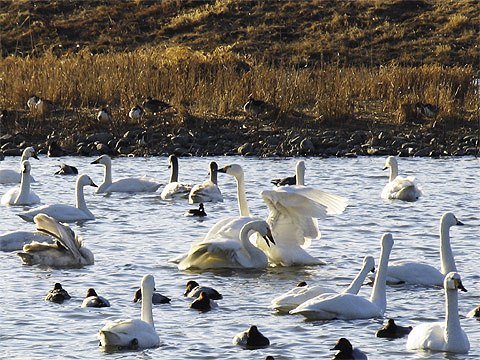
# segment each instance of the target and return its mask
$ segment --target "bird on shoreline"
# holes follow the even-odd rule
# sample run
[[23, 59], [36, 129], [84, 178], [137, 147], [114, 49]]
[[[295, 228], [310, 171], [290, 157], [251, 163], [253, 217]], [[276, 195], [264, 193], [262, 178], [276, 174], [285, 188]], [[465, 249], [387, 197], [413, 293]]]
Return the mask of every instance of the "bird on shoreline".
[[149, 95], [142, 104], [143, 108], [149, 113], [154, 114], [168, 109], [172, 107], [171, 105], [162, 101], [156, 99], [152, 99]]
[[137, 106], [132, 107], [128, 114], [129, 117], [133, 120], [138, 120], [143, 116], [144, 112], [144, 111], [140, 106], [136, 105]]

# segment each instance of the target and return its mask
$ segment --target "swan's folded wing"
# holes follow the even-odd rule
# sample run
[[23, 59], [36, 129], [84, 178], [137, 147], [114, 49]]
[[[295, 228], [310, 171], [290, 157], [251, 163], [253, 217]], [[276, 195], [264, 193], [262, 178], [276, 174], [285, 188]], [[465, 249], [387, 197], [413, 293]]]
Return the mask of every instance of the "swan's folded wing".
[[180, 262], [178, 267], [181, 271], [189, 268], [198, 268], [203, 269], [225, 267], [230, 267], [238, 262], [237, 259], [237, 253], [242, 250], [240, 243], [234, 240], [228, 240], [224, 241], [212, 241], [200, 243], [192, 245], [187, 257]]

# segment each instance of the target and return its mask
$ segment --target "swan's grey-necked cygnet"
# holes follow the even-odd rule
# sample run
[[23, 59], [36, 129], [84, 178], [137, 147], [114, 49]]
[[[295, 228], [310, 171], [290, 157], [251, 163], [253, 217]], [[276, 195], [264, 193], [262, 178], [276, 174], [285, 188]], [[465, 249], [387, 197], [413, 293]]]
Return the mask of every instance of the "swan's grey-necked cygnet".
[[155, 330], [152, 309], [152, 296], [155, 286], [154, 277], [151, 275], [145, 275], [142, 280], [141, 285], [141, 289], [143, 296], [141, 311], [141, 319], [134, 319], [122, 321], [118, 321], [111, 323], [107, 323], [99, 332], [100, 345], [109, 351], [114, 350], [134, 350], [155, 347], [159, 345], [160, 341], [159, 337]]
[[30, 176], [31, 166], [29, 160], [24, 160], [22, 164], [22, 174], [20, 186], [11, 189], [6, 192], [2, 197], [0, 201], [2, 205], [12, 205], [16, 206], [36, 204], [40, 202], [40, 198], [30, 189], [31, 178]]
[[445, 276], [444, 283], [444, 287], [446, 302], [446, 308], [445, 321], [436, 323], [423, 323], [414, 327], [408, 336], [406, 347], [408, 349], [431, 350], [458, 353], [468, 353], [470, 346], [466, 332], [461, 327], [458, 312], [458, 290], [467, 291], [463, 286], [460, 275], [455, 272], [450, 272]]
[[204, 286], [200, 286], [197, 282], [193, 280], [189, 280], [186, 285], [186, 289], [184, 293], [184, 296], [197, 298], [200, 294], [202, 292], [206, 292], [210, 299], [217, 300], [222, 299], [223, 297], [218, 291], [210, 287]]
[[[270, 307], [280, 312], [288, 312], [306, 301], [324, 293], [337, 293], [337, 291], [331, 288], [322, 286], [310, 286], [303, 282], [298, 283], [296, 287], [290, 290], [286, 293], [275, 298], [271, 303]], [[371, 256], [365, 256], [362, 267], [360, 271], [347, 288], [343, 291], [344, 293], [357, 294], [359, 291], [368, 273], [374, 271], [374, 258]]]
[[[157, 292], [153, 292], [152, 297], [152, 304], [161, 304], [170, 303], [171, 299]], [[137, 289], [134, 296], [133, 302], [141, 302], [142, 300], [142, 296], [141, 289]]]
[[171, 170], [171, 174], [169, 183], [163, 189], [160, 197], [164, 200], [170, 200], [180, 198], [187, 198], [192, 188], [192, 184], [184, 183], [178, 181], [178, 175], [179, 171], [178, 158], [173, 154], [169, 156], [169, 160], [168, 166]]
[[138, 178], [123, 178], [112, 182], [112, 163], [111, 158], [107, 155], [102, 155], [90, 164], [101, 164], [105, 166], [104, 179], [102, 183], [98, 186], [97, 193], [124, 192], [155, 192], [159, 188], [161, 184], [152, 179], [144, 177]]
[[37, 231], [43, 234], [49, 235], [56, 239], [54, 244], [33, 242], [24, 246], [22, 252], [17, 253], [25, 265], [33, 265], [38, 264], [56, 267], [77, 267], [85, 265], [90, 265], [94, 263], [94, 257], [91, 251], [83, 246], [83, 242], [73, 231], [68, 225], [62, 224], [53, 218], [43, 214], [39, 214], [34, 217], [34, 221], [37, 226]]
[[65, 289], [63, 289], [62, 285], [59, 283], [55, 283], [53, 289], [49, 291], [45, 299], [45, 300], [61, 304], [62, 303], [66, 300], [71, 299], [71, 297]]
[[205, 312], [217, 307], [218, 306], [213, 299], [210, 299], [207, 293], [203, 291], [202, 291], [198, 297], [190, 304], [190, 308], [196, 309]]
[[251, 325], [248, 330], [239, 333], [233, 337], [232, 342], [234, 345], [238, 345], [247, 348], [251, 349], [260, 348], [266, 347], [270, 345], [269, 339], [262, 334], [255, 325]]
[[69, 222], [89, 220], [95, 219], [95, 217], [88, 209], [85, 201], [83, 188], [88, 185], [88, 186], [97, 187], [88, 175], [83, 174], [77, 178], [75, 187], [76, 201], [76, 206], [61, 204], [44, 205], [17, 215], [26, 221], [32, 221], [36, 215], [42, 213], [50, 216], [62, 222]]
[[346, 319], [362, 319], [382, 317], [386, 309], [387, 302], [386, 297], [386, 275], [389, 257], [394, 242], [391, 233], [386, 233], [382, 236], [379, 266], [375, 279], [371, 294], [370, 299], [366, 299], [361, 296], [347, 293], [333, 294], [327, 293], [319, 295], [303, 303], [296, 308], [290, 311], [291, 314], [298, 314], [302, 315], [308, 319], [317, 320]]
[[[33, 147], [28, 147], [23, 150], [22, 155], [20, 161], [20, 171], [16, 170], [8, 169], [0, 169], [0, 184], [9, 183], [20, 183], [21, 179], [22, 167], [23, 161], [27, 160], [32, 157], [38, 160], [36, 153]], [[30, 174], [30, 181], [35, 182], [34, 178]]]
[[223, 202], [223, 196], [217, 184], [217, 178], [218, 166], [216, 162], [212, 161], [209, 165], [210, 172], [210, 179], [205, 181], [201, 184], [195, 185], [191, 190], [189, 194], [189, 203], [191, 204], [195, 203], [214, 202]]
[[110, 307], [110, 304], [108, 300], [101, 296], [98, 296], [96, 292], [93, 288], [88, 288], [86, 296], [82, 303], [81, 307]]
[[389, 338], [400, 338], [405, 336], [409, 334], [413, 328], [412, 326], [405, 327], [403, 326], [396, 325], [394, 319], [388, 319], [388, 321], [386, 325], [381, 329], [376, 332], [376, 337]]
[[345, 338], [340, 338], [335, 345], [331, 350], [339, 350], [332, 359], [333, 360], [341, 359], [360, 360], [368, 360], [367, 355], [358, 349], [353, 347], [349, 340]]
[[390, 168], [390, 173], [389, 182], [385, 186], [380, 196], [384, 199], [396, 199], [411, 202], [418, 200], [422, 193], [418, 187], [415, 182], [415, 177], [411, 176], [405, 178], [405, 177], [398, 176], [398, 164], [396, 158], [392, 156], [389, 156], [386, 161], [384, 169]]
[[190, 209], [185, 212], [184, 216], [189, 217], [203, 217], [207, 216], [207, 214], [204, 208], [204, 204], [202, 203], [200, 203], [198, 209]]

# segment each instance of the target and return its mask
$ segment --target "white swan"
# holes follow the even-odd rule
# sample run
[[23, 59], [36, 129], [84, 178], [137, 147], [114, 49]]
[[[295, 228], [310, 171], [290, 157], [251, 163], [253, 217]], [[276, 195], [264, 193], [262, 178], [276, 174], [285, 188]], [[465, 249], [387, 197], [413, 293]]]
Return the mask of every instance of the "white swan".
[[411, 176], [405, 178], [405, 177], [398, 176], [398, 164], [396, 158], [393, 156], [389, 156], [386, 161], [384, 169], [390, 168], [390, 173], [389, 182], [385, 186], [381, 194], [382, 199], [397, 199], [412, 202], [418, 200], [422, 193], [418, 187], [415, 182], [415, 177]]
[[67, 205], [61, 204], [45, 205], [17, 215], [26, 221], [33, 221], [35, 216], [41, 213], [46, 214], [62, 222], [69, 222], [89, 220], [95, 219], [95, 217], [88, 209], [84, 197], [83, 187], [87, 185], [97, 187], [88, 175], [83, 174], [76, 179], [76, 206]]
[[[310, 286], [303, 282], [306, 286], [298, 286], [279, 296], [272, 300], [270, 307], [280, 312], [288, 312], [308, 300], [324, 293], [336, 293], [338, 292], [328, 287], [320, 286]], [[369, 271], [374, 271], [374, 260], [372, 256], [365, 256], [363, 260], [363, 264], [360, 271], [350, 284], [342, 293], [357, 294], [359, 291]]]
[[413, 262], [401, 261], [390, 262], [388, 267], [387, 278], [387, 283], [404, 283], [431, 286], [442, 286], [446, 274], [455, 271], [457, 271], [453, 254], [450, 243], [450, 238], [449, 231], [451, 226], [458, 225], [464, 225], [452, 213], [448, 212], [443, 214], [440, 220], [440, 257], [441, 267], [440, 271], [436, 268], [427, 264]]
[[28, 244], [35, 241], [38, 242], [45, 242], [52, 243], [51, 237], [34, 232], [22, 231], [12, 231], [0, 235], [0, 251], [15, 251], [22, 250], [24, 245]]
[[144, 177], [140, 178], [124, 178], [112, 182], [112, 169], [111, 158], [107, 155], [102, 155], [90, 164], [101, 164], [105, 166], [104, 179], [102, 183], [98, 187], [96, 193], [126, 192], [155, 192], [159, 188], [161, 184], [152, 179]]
[[332, 319], [362, 319], [382, 317], [386, 309], [386, 275], [388, 264], [389, 255], [394, 243], [391, 233], [386, 233], [382, 236], [381, 245], [381, 249], [379, 265], [370, 299], [368, 300], [358, 295], [346, 293], [336, 294], [322, 294], [303, 303], [296, 308], [290, 311], [291, 314], [300, 314], [309, 319], [323, 319], [327, 320]]
[[249, 240], [249, 236], [252, 231], [259, 232], [266, 242], [276, 244], [271, 234], [271, 230], [266, 222], [262, 220], [250, 221], [242, 227], [238, 240], [234, 240], [229, 237], [225, 237], [219, 236], [209, 240], [198, 243], [192, 245], [188, 254], [178, 265], [179, 270], [193, 269], [230, 268], [265, 268], [268, 264], [268, 260], [263, 251], [254, 246]]
[[68, 225], [62, 224], [55, 219], [44, 214], [39, 214], [34, 217], [34, 221], [37, 226], [37, 231], [43, 234], [52, 236], [55, 240], [55, 244], [51, 244], [34, 242], [23, 246], [23, 252], [16, 253], [22, 260], [24, 264], [29, 265], [41, 264], [56, 267], [76, 267], [86, 265], [90, 265], [94, 263], [94, 257], [91, 251], [83, 246], [83, 242], [73, 231]]
[[414, 327], [408, 336], [406, 347], [408, 349], [424, 349], [460, 353], [468, 353], [470, 346], [468, 337], [461, 327], [458, 312], [458, 290], [466, 291], [462, 284], [460, 275], [455, 272], [450, 272], [445, 277], [444, 284], [446, 303], [446, 309], [445, 322], [441, 323], [423, 323]]
[[190, 204], [196, 203], [213, 202], [223, 202], [223, 196], [217, 184], [217, 178], [218, 166], [216, 162], [212, 161], [209, 165], [210, 172], [210, 179], [205, 181], [201, 184], [195, 185], [191, 190], [188, 197]]
[[[305, 249], [309, 247], [312, 239], [320, 237], [317, 218], [323, 218], [328, 214], [341, 214], [347, 205], [347, 200], [342, 197], [304, 186], [304, 164], [301, 160], [297, 165], [297, 185], [276, 187], [274, 191], [262, 191], [260, 194], [270, 211], [267, 221], [270, 226], [277, 245], [269, 248], [261, 242], [257, 242], [257, 246], [264, 251], [272, 265], [286, 266], [324, 264], [323, 262], [307, 253]], [[239, 211], [241, 216], [250, 216], [245, 191], [244, 173], [241, 165], [233, 164], [220, 169], [219, 172], [228, 174], [234, 177], [237, 183], [237, 194]], [[212, 228], [211, 232], [216, 229]]]
[[2, 197], [0, 201], [2, 205], [29, 205], [36, 204], [40, 202], [40, 198], [30, 189], [31, 178], [30, 174], [31, 168], [30, 162], [28, 160], [24, 160], [22, 164], [22, 176], [20, 186], [11, 189], [6, 192]]
[[190, 184], [178, 182], [178, 158], [173, 154], [169, 156], [169, 162], [168, 167], [171, 168], [171, 174], [170, 181], [164, 188], [161, 194], [161, 198], [164, 200], [169, 200], [179, 198], [188, 198], [190, 192], [192, 188]]
[[113, 323], [106, 324], [99, 332], [100, 345], [107, 350], [140, 349], [155, 347], [159, 345], [160, 341], [159, 337], [155, 330], [152, 309], [152, 296], [155, 286], [154, 277], [151, 275], [145, 275], [142, 280], [141, 285], [142, 296], [143, 300], [141, 304], [141, 319], [137, 319], [121, 321], [117, 321]]
[[[14, 170], [10, 169], [0, 169], [0, 184], [9, 183], [21, 183], [21, 171]], [[20, 162], [21, 170], [22, 167], [23, 161], [27, 160], [32, 157], [38, 160], [36, 153], [33, 147], [28, 147], [24, 149], [21, 157]], [[30, 181], [35, 182], [34, 178], [30, 174]]]

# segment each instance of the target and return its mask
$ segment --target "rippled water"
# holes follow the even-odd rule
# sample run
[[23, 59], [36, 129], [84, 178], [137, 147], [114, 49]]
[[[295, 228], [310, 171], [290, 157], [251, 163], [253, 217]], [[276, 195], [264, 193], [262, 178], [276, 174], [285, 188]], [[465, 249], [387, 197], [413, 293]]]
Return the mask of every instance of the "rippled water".
[[[480, 322], [463, 316], [480, 303], [479, 248], [480, 235], [479, 160], [472, 158], [451, 158], [445, 159], [399, 158], [400, 175], [416, 175], [425, 195], [416, 203], [385, 202], [379, 197], [388, 175], [382, 170], [385, 158], [366, 157], [354, 159], [305, 159], [307, 185], [348, 197], [350, 204], [344, 214], [319, 221], [323, 238], [312, 243], [309, 252], [327, 262], [325, 266], [297, 268], [271, 268], [259, 271], [183, 272], [167, 260], [188, 250], [191, 242], [204, 233], [220, 218], [238, 214], [234, 178], [219, 173], [219, 184], [226, 200], [219, 204], [206, 204], [207, 217], [204, 221], [183, 217], [184, 210], [192, 207], [186, 201], [166, 202], [160, 199], [159, 193], [96, 195], [90, 187], [85, 188], [87, 205], [98, 219], [79, 225], [72, 225], [95, 255], [95, 265], [71, 270], [24, 266], [14, 253], [0, 252], [0, 270], [3, 293], [0, 310], [0, 357], [12, 359], [101, 359], [139, 358], [144, 359], [263, 359], [268, 353], [278, 359], [308, 359], [331, 358], [335, 352], [329, 350], [340, 337], [347, 337], [372, 359], [406, 359], [421, 358], [480, 359]], [[293, 287], [299, 280], [343, 289], [360, 269], [364, 255], [371, 254], [378, 260], [381, 233], [391, 231], [396, 241], [390, 259], [422, 260], [439, 268], [438, 219], [444, 211], [453, 211], [466, 226], [451, 228], [452, 244], [458, 268], [468, 292], [459, 294], [459, 310], [462, 326], [469, 336], [471, 348], [467, 355], [409, 351], [405, 349], [406, 338], [390, 341], [374, 337], [384, 319], [345, 321], [304, 321], [302, 316], [277, 315], [267, 307], [273, 298]], [[158, 291], [172, 298], [171, 304], [154, 306], [155, 325], [161, 340], [161, 347], [137, 352], [106, 354], [98, 346], [97, 332], [107, 320], [140, 317], [140, 306], [131, 300], [145, 273], [154, 274]], [[267, 217], [266, 206], [258, 195], [260, 190], [270, 188], [270, 179], [293, 174], [297, 159], [263, 159], [234, 157], [180, 158], [180, 180], [197, 183], [207, 178], [208, 164], [213, 158], [222, 166], [234, 162], [244, 166], [248, 200], [252, 214]], [[401, 325], [415, 325], [420, 322], [445, 319], [443, 290], [404, 285], [387, 287], [387, 318], [393, 318]], [[74, 178], [51, 175], [58, 169], [59, 160], [42, 156], [39, 161], [31, 160], [36, 183], [32, 185], [44, 205], [59, 202], [74, 204]], [[169, 178], [166, 158], [115, 158], [113, 162], [114, 178], [147, 174], [165, 184]], [[218, 289], [224, 296], [216, 310], [201, 314], [189, 308], [191, 300], [183, 297], [184, 286], [189, 278]], [[244, 350], [231, 344], [231, 339], [238, 332], [247, 328], [254, 323], [272, 342], [267, 349]], [[22, 229], [34, 230], [33, 224], [25, 222], [15, 215], [24, 209], [15, 207], [1, 207], [0, 232]], [[66, 163], [77, 166], [81, 172], [89, 174], [98, 185], [103, 178], [103, 166], [89, 164], [93, 158], [63, 158]], [[110, 300], [112, 307], [100, 309], [80, 308], [82, 300], [89, 286]], [[73, 297], [62, 305], [44, 302], [45, 295], [55, 282], [61, 282]], [[9, 157], [0, 163], [0, 168], [17, 167], [19, 159]], [[364, 286], [360, 293], [368, 297], [372, 287]], [[0, 195], [13, 186], [0, 184]]]

